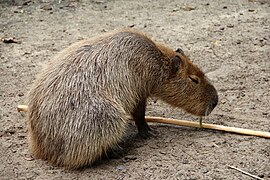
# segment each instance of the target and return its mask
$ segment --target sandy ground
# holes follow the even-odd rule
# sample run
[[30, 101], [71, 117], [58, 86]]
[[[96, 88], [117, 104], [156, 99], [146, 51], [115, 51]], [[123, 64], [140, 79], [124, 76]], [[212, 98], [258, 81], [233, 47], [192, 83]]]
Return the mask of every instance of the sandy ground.
[[[128, 152], [119, 159], [106, 159], [91, 167], [78, 171], [70, 171], [58, 167], [54, 167], [43, 161], [33, 159], [28, 148], [25, 115], [16, 111], [16, 106], [25, 102], [27, 93], [36, 75], [47, 61], [63, 48], [75, 42], [118, 28], [130, 26], [141, 30], [150, 34], [157, 40], [175, 48], [181, 47], [190, 57], [209, 77], [218, 90], [220, 99], [217, 107], [205, 122], [266, 131], [270, 131], [270, 58], [270, 1], [242, 0], [229, 1], [225, 0], [203, 1], [196, 0], [188, 1], [145, 0], [139, 1], [108, 1], [104, 0], [82, 1], [71, 0], [61, 1], [40, 0], [8, 1], [0, 0], [0, 38], [10, 38], [15, 37], [15, 43], [8, 43], [0, 42], [0, 179], [230, 179], [250, 179], [252, 178], [228, 167], [233, 166], [265, 179], [270, 179], [270, 143], [268, 139], [190, 128], [151, 124], [159, 133], [157, 137], [143, 140], [138, 137], [135, 130], [126, 148]], [[199, 121], [194, 117], [178, 109], [173, 109], [160, 101], [154, 102], [150, 99], [147, 114], [151, 115]]]

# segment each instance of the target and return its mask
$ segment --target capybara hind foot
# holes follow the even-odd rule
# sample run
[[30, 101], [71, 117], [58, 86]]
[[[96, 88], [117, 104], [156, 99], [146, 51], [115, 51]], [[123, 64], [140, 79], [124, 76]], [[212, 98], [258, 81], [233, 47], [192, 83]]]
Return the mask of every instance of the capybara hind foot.
[[118, 145], [118, 146], [114, 148], [109, 150], [106, 154], [106, 158], [116, 159], [120, 159], [120, 158], [124, 157], [124, 156], [126, 153], [125, 149], [121, 147]]

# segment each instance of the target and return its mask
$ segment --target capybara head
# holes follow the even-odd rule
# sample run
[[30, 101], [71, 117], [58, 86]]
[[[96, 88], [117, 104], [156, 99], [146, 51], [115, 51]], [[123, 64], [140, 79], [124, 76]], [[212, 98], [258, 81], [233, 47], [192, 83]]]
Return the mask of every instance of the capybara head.
[[218, 97], [217, 92], [213, 85], [209, 81], [202, 71], [195, 65], [191, 62], [181, 49], [177, 49], [174, 56], [171, 60], [171, 75], [158, 91], [159, 92], [158, 96], [163, 100], [168, 103], [172, 105], [183, 109], [189, 113], [199, 116], [204, 116], [209, 115], [218, 103]]

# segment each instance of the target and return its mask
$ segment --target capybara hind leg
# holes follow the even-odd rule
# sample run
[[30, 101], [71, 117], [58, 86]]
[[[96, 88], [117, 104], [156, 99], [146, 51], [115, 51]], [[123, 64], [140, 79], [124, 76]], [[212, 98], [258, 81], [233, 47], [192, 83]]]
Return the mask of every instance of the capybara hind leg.
[[85, 118], [76, 132], [78, 137], [74, 137], [73, 132], [71, 135], [72, 141], [66, 155], [64, 166], [67, 166], [71, 168], [78, 168], [86, 165], [90, 165], [101, 158], [102, 156], [106, 155], [109, 150], [114, 148], [118, 146], [124, 135], [126, 128], [127, 124], [127, 120], [125, 119], [124, 112], [120, 106], [116, 104], [113, 100], [101, 98], [94, 99], [92, 96], [92, 103], [90, 108], [89, 106], [89, 116]]

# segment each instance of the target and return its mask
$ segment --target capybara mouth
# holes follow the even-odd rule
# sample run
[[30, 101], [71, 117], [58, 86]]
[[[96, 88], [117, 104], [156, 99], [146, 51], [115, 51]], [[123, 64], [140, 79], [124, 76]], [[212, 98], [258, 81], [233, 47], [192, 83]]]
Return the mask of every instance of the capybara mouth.
[[214, 95], [212, 99], [210, 101], [203, 115], [201, 116], [208, 116], [214, 109], [217, 105], [218, 103], [218, 95]]

